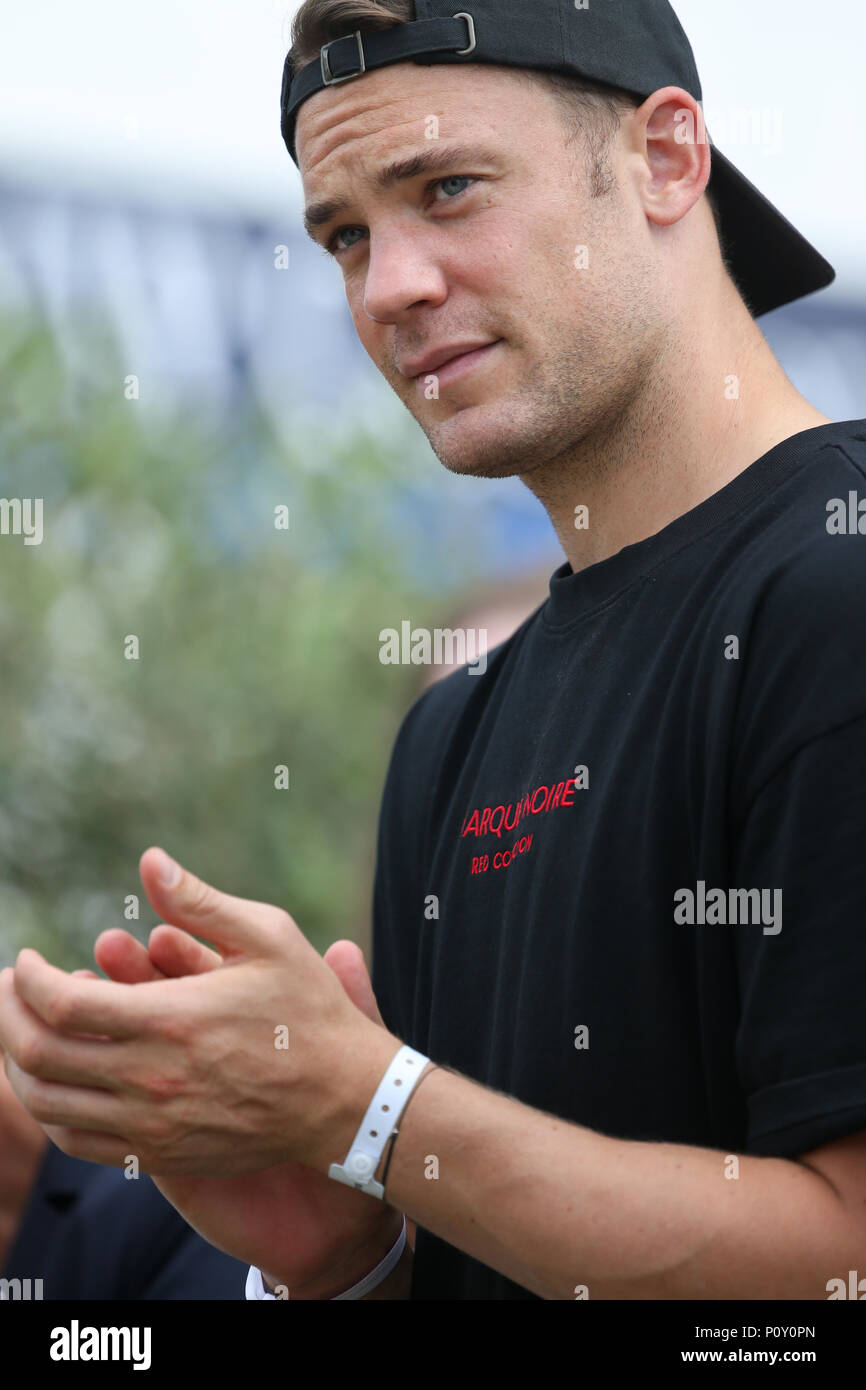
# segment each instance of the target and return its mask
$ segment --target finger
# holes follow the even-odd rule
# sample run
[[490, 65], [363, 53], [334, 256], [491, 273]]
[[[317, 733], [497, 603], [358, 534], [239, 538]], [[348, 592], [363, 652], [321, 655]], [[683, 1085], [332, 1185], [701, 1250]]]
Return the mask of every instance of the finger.
[[101, 1089], [113, 1088], [106, 1066], [106, 1050], [104, 1042], [94, 1038], [65, 1036], [48, 1027], [17, 994], [11, 981], [0, 981], [0, 1002], [7, 1073], [11, 1080], [11, 1067], [15, 1067], [18, 1072], [38, 1080], [95, 1086]]
[[7, 1078], [20, 1102], [39, 1123], [92, 1129], [102, 1132], [116, 1133], [120, 1121], [121, 1105], [112, 1093], [94, 1088], [41, 1079], [24, 1071], [12, 1060], [7, 1060]]
[[[166, 922], [182, 928], [213, 943], [224, 958], [253, 954], [257, 956], [269, 954], [280, 937], [284, 937], [287, 923], [298, 931], [289, 915], [276, 906], [230, 896], [197, 878], [172, 860], [159, 848], [151, 847], [140, 857], [140, 875], [149, 901]], [[275, 938], [275, 927], [280, 929]]]
[[160, 924], [152, 930], [148, 944], [150, 960], [165, 976], [171, 978], [207, 972], [223, 964], [221, 956], [181, 929], [167, 924]]
[[[71, 972], [72, 975], [96, 980], [102, 978], [92, 971], [85, 968], [80, 968]], [[94, 1035], [80, 1035], [87, 1037], [99, 1038], [101, 1035], [92, 1034]]]
[[63, 1034], [96, 1034], [114, 1039], [139, 1038], [150, 1032], [163, 998], [161, 991], [168, 988], [168, 982], [154, 982], [137, 989], [109, 981], [88, 979], [71, 975], [49, 964], [34, 950], [25, 947], [19, 954], [14, 971], [14, 991], [51, 1029]]
[[146, 947], [127, 931], [115, 927], [101, 933], [94, 945], [94, 959], [109, 978], [118, 983], [135, 984], [164, 979], [164, 975], [153, 963]]
[[378, 1007], [364, 959], [363, 954], [357, 944], [347, 940], [341, 940], [332, 944], [325, 953], [323, 958], [340, 980], [346, 993], [358, 1009], [375, 1022], [385, 1027], [384, 1021]]
[[42, 1125], [47, 1137], [60, 1149], [71, 1156], [105, 1166], [124, 1167], [133, 1155], [131, 1142], [119, 1136], [96, 1131], [49, 1125]]

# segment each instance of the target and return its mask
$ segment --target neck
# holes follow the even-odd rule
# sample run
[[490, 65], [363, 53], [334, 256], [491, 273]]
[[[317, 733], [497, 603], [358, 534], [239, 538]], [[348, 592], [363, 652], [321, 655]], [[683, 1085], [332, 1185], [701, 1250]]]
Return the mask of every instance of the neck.
[[[780, 442], [798, 433], [830, 422], [793, 387], [727, 277], [721, 277], [717, 286], [691, 295], [691, 305], [677, 315], [676, 330], [667, 334], [668, 347], [654, 353], [625, 408], [620, 405], [574, 448], [522, 478], [546, 508], [572, 569], [577, 572], [653, 535], [714, 494]], [[579, 518], [582, 529], [576, 529], [575, 507], [588, 508]]]

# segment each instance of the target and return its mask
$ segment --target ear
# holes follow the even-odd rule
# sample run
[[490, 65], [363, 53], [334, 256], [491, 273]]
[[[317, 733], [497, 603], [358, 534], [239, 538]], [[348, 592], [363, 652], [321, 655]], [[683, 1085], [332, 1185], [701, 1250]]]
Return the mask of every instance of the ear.
[[711, 153], [702, 110], [698, 102], [682, 88], [669, 87], [658, 90], [647, 99], [634, 115], [635, 135], [644, 162], [642, 195], [647, 218], [657, 226], [671, 226], [687, 215], [705, 192], [711, 174]]

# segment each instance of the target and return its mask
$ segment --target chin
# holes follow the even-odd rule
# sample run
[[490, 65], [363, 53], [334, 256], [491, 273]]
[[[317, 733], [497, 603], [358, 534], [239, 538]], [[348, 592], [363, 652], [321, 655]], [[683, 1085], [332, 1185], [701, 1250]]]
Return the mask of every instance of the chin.
[[550, 424], [542, 411], [541, 418], [530, 409], [527, 401], [500, 396], [494, 400], [456, 410], [445, 420], [418, 420], [437, 459], [451, 473], [472, 475], [483, 478], [513, 478], [532, 471], [549, 442]]
[[443, 424], [425, 430], [430, 446], [442, 465], [449, 471], [459, 475], [498, 478], [518, 476], [537, 462], [539, 440], [537, 432], [533, 431], [531, 439], [524, 439], [500, 419], [491, 418], [492, 412], [481, 407], [462, 411]]

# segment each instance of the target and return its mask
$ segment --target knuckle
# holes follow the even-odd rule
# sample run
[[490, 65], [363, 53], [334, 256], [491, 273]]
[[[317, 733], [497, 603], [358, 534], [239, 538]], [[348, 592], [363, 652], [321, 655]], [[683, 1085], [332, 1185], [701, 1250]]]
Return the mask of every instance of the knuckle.
[[270, 934], [276, 944], [283, 942], [295, 924], [290, 914], [284, 909], [274, 905], [269, 911], [267, 926]]
[[218, 899], [211, 886], [202, 880], [195, 878], [188, 884], [186, 896], [186, 904], [195, 915], [205, 917], [213, 911], [218, 903]]
[[45, 1006], [45, 1019], [48, 1024], [55, 1029], [62, 1030], [71, 1023], [76, 1005], [76, 995], [74, 990], [70, 985], [62, 991], [55, 992]]
[[38, 1075], [45, 1064], [45, 1046], [43, 1038], [38, 1032], [30, 1031], [21, 1041], [15, 1051], [15, 1061], [22, 1071], [31, 1075]]
[[167, 1013], [159, 1019], [158, 1030], [160, 1037], [175, 1047], [183, 1047], [188, 1044], [192, 1028], [188, 1013], [177, 1012]]

